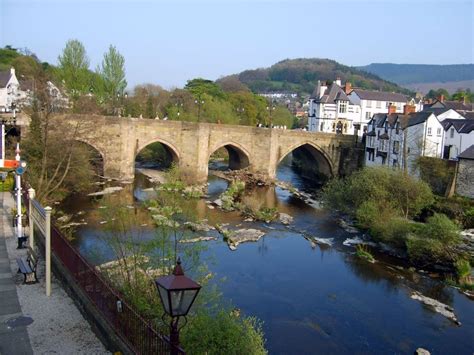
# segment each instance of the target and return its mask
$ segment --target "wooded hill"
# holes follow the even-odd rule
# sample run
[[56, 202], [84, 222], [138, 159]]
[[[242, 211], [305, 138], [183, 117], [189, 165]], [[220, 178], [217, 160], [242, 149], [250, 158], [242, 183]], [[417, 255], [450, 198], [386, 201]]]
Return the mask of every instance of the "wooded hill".
[[254, 92], [262, 93], [265, 92], [279, 92], [283, 91], [294, 92], [303, 95], [312, 93], [317, 83], [317, 80], [328, 81], [335, 80], [338, 76], [343, 82], [350, 81], [353, 86], [362, 88], [394, 92], [399, 92], [409, 94], [409, 90], [401, 87], [394, 83], [382, 79], [376, 75], [361, 70], [357, 68], [344, 65], [330, 59], [308, 58], [301, 58], [299, 59], [287, 59], [279, 62], [268, 68], [262, 68], [251, 70], [247, 70], [240, 73], [219, 79], [218, 82], [238, 79], [242, 83], [249, 87]]
[[377, 75], [385, 79], [401, 85], [416, 83], [451, 82], [455, 82], [469, 80], [474, 80], [474, 64], [437, 65], [413, 64], [374, 63], [366, 66], [358, 67], [358, 69]]

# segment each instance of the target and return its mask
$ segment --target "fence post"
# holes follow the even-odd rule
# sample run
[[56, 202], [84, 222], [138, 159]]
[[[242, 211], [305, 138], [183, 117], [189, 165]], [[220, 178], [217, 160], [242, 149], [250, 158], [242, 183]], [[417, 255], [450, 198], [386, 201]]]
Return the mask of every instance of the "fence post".
[[32, 216], [32, 201], [35, 197], [35, 191], [33, 188], [29, 188], [28, 191], [28, 195], [29, 201], [28, 199], [29, 205], [28, 213], [29, 219], [29, 245], [31, 249], [34, 249], [34, 222]]
[[48, 206], [44, 208], [46, 217], [46, 223], [45, 247], [45, 262], [46, 268], [45, 272], [46, 284], [46, 295], [50, 297], [51, 291], [51, 214], [52, 208]]

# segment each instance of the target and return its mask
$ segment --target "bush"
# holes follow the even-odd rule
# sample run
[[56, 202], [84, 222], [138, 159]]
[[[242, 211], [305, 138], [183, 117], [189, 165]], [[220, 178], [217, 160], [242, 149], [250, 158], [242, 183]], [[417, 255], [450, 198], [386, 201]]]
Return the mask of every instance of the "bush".
[[240, 317], [233, 314], [227, 310], [218, 311], [216, 315], [212, 315], [208, 312], [203, 310], [190, 317], [188, 325], [181, 330], [181, 341], [184, 349], [186, 349], [188, 354], [205, 354], [209, 355], [218, 354], [255, 354], [253, 355], [267, 354], [265, 347], [265, 340], [261, 325], [254, 317]]
[[427, 223], [423, 225], [408, 237], [406, 244], [408, 253], [411, 259], [418, 262], [427, 262], [432, 263], [436, 262], [447, 263], [453, 263], [458, 257], [455, 247], [459, 243], [461, 239], [458, 226], [445, 215], [441, 214], [434, 214], [432, 217], [428, 218]]
[[13, 190], [14, 184], [14, 178], [12, 174], [8, 174], [6, 180], [0, 184], [0, 191], [4, 192], [8, 192]]
[[471, 266], [468, 260], [462, 259], [460, 259], [456, 261], [455, 265], [456, 269], [456, 273], [460, 284], [468, 284], [468, 285], [472, 284], [471, 275]]

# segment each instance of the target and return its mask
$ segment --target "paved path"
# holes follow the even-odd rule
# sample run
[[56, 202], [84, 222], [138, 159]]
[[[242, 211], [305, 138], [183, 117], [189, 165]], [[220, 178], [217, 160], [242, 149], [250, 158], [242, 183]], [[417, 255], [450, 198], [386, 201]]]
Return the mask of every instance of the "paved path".
[[11, 198], [9, 194], [0, 192], [0, 204], [1, 209], [0, 214], [0, 307], [0, 355], [19, 354], [33, 354], [27, 330], [27, 325], [31, 318], [23, 316], [19, 301], [14, 277], [10, 265], [6, 243], [6, 238], [12, 238], [12, 230], [9, 219], [10, 212], [8, 206], [4, 206], [4, 197]]
[[37, 272], [39, 283], [28, 285], [23, 285], [23, 275], [16, 273], [17, 269], [16, 258], [20, 256], [26, 256], [26, 249], [18, 250], [14, 230], [11, 226], [10, 211], [14, 205], [14, 201], [10, 194], [0, 192], [1, 210], [0, 220], [1, 226], [0, 233], [0, 355], [45, 354], [88, 354], [109, 354], [92, 330], [90, 325], [84, 318], [72, 300], [63, 289], [57, 279], [52, 274], [52, 293], [49, 298], [45, 295], [44, 261], [41, 251], [37, 267]]

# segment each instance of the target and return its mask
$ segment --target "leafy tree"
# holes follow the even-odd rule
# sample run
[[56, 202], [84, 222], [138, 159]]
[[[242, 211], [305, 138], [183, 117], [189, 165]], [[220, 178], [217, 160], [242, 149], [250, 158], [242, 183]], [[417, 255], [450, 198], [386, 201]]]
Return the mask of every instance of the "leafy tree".
[[45, 77], [39, 77], [36, 81], [35, 95], [30, 114], [31, 118], [30, 129], [23, 143], [23, 151], [24, 157], [28, 164], [27, 176], [30, 183], [36, 190], [37, 199], [45, 203], [52, 199], [58, 200], [65, 197], [67, 193], [84, 191], [88, 188], [94, 173], [94, 165], [95, 161], [88, 147], [76, 141], [75, 135], [80, 126], [74, 126], [63, 120], [54, 117], [53, 112], [57, 111], [48, 92]]
[[110, 45], [108, 52], [104, 54], [103, 61], [97, 71], [100, 77], [98, 88], [98, 95], [103, 97], [108, 104], [112, 105], [115, 112], [120, 101], [122, 101], [127, 82], [125, 76], [125, 59], [113, 45]]
[[207, 95], [220, 98], [225, 98], [225, 94], [219, 85], [210, 80], [205, 79], [201, 78], [195, 78], [197, 79], [188, 80], [186, 86], [185, 84], [185, 89], [189, 91], [196, 97], [201, 97], [206, 94]]
[[77, 40], [69, 40], [64, 48], [62, 53], [58, 58], [58, 75], [64, 84], [68, 94], [73, 101], [76, 101], [80, 95], [88, 93], [90, 88], [90, 83], [89, 60], [85, 48], [81, 42]]

